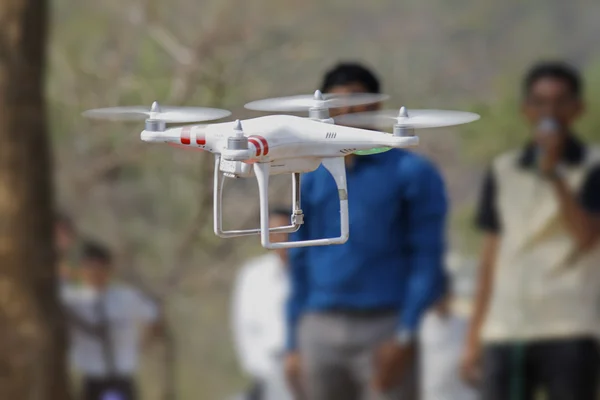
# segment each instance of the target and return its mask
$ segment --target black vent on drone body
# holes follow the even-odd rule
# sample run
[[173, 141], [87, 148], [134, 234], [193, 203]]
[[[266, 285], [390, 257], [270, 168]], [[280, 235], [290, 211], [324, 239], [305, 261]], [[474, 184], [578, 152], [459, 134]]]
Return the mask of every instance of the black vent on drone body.
[[326, 139], [332, 139], [336, 137], [337, 135], [337, 133], [335, 132], [328, 132], [326, 135]]

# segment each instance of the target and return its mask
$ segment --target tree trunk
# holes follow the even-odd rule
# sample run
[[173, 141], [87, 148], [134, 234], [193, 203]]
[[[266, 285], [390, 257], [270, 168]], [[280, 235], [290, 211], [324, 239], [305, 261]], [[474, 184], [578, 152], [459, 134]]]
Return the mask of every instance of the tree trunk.
[[0, 399], [29, 400], [63, 400], [68, 398], [65, 358], [65, 326], [58, 299], [52, 237], [53, 212], [50, 151], [46, 129], [46, 115], [44, 99], [45, 52], [47, 31], [47, 4], [45, 0], [0, 0]]

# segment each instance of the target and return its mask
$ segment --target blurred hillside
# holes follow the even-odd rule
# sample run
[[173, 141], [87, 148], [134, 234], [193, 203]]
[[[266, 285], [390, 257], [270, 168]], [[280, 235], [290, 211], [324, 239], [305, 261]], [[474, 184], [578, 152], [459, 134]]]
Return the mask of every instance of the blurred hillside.
[[[168, 310], [172, 336], [148, 357], [144, 374], [146, 399], [156, 399], [169, 388], [162, 372], [176, 364], [176, 375], [169, 376], [180, 399], [218, 399], [239, 389], [241, 382], [230, 344], [228, 326], [228, 299], [235, 267], [243, 258], [260, 251], [257, 240], [219, 240], [212, 233], [212, 159], [205, 155], [146, 145], [139, 141], [139, 124], [119, 125], [86, 121], [78, 114], [87, 108], [150, 103], [155, 100], [172, 105], [203, 105], [229, 108], [241, 117], [254, 115], [240, 108], [245, 102], [265, 97], [311, 92], [318, 87], [323, 71], [339, 60], [361, 60], [379, 71], [385, 91], [393, 96], [388, 107], [477, 109], [484, 119], [461, 129], [423, 132], [421, 150], [436, 160], [446, 174], [455, 212], [451, 242], [460, 253], [473, 249], [467, 222], [481, 172], [494, 153], [525, 139], [525, 133], [517, 113], [519, 78], [528, 64], [541, 58], [564, 56], [590, 73], [592, 112], [600, 107], [599, 40], [600, 34], [600, 2], [594, 0], [559, 1], [425, 0], [350, 2], [338, 0], [293, 2], [289, 0], [211, 1], [170, 0], [77, 2], [54, 0], [49, 92], [60, 204], [78, 219], [84, 232], [108, 241], [119, 255], [122, 277], [147, 291]], [[227, 225], [256, 226], [257, 194], [255, 181], [227, 182]], [[284, 201], [289, 198], [288, 179], [280, 178], [273, 187], [273, 195]], [[581, 130], [599, 139], [600, 117], [587, 118]]]

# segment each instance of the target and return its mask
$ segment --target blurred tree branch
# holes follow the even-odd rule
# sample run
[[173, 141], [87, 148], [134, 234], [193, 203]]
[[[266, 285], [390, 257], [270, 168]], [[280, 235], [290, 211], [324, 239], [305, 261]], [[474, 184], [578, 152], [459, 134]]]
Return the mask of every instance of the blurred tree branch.
[[[216, 54], [218, 49], [241, 40], [243, 36], [243, 30], [236, 26], [232, 26], [228, 23], [233, 5], [223, 8], [210, 28], [199, 35], [194, 45], [190, 47], [184, 46], [180, 40], [162, 24], [155, 20], [148, 21], [147, 35], [167, 53], [172, 57], [175, 65], [168, 95], [164, 103], [171, 105], [182, 105], [188, 103], [197, 91], [201, 84], [212, 89], [212, 105], [221, 100], [227, 85], [223, 80], [222, 69], [217, 69], [213, 74], [207, 75], [207, 71], [202, 69], [202, 65], [218, 58]], [[140, 141], [136, 141], [127, 149], [116, 152], [109, 152], [99, 158], [88, 160], [89, 166], [84, 176], [77, 178], [77, 185], [80, 191], [86, 190], [109, 171], [136, 160], [144, 154], [148, 146]], [[122, 75], [129, 58], [134, 54], [135, 40], [136, 35], [129, 35], [129, 41], [118, 41], [117, 51], [104, 75], [104, 80], [111, 82], [118, 82], [123, 80]], [[106, 104], [119, 104], [123, 94], [124, 85], [112, 85], [114, 90], [107, 89]], [[200, 73], [204, 73], [203, 79], [200, 79]]]

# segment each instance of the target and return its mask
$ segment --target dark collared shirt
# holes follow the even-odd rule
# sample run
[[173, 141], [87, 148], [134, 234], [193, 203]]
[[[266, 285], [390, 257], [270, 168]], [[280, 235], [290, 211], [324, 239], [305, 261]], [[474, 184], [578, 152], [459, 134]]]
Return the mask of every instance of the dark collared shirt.
[[[500, 233], [502, 229], [496, 205], [496, 181], [491, 167], [485, 175], [481, 189], [479, 201], [476, 214], [476, 224], [478, 228], [486, 232], [493, 233]], [[600, 213], [600, 165], [596, 165], [591, 169], [586, 178], [578, 196], [580, 203], [588, 212], [595, 213]], [[584, 143], [574, 136], [568, 136], [565, 149], [563, 153], [562, 161], [567, 165], [576, 166], [581, 164], [585, 160], [587, 148]], [[531, 142], [524, 147], [521, 155], [518, 160], [519, 166], [524, 169], [531, 170], [535, 169], [536, 151], [536, 146]]]

